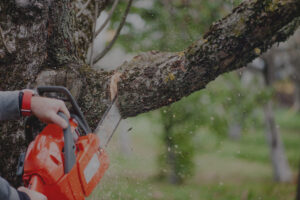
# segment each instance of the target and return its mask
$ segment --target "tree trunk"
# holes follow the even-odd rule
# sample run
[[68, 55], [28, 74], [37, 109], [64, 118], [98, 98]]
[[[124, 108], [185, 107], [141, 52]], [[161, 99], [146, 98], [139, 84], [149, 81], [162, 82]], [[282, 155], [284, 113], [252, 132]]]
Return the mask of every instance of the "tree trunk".
[[229, 123], [228, 134], [230, 139], [236, 141], [240, 140], [240, 139], [242, 135], [242, 128], [240, 123], [236, 122], [231, 122]]
[[167, 174], [167, 178], [170, 184], [177, 184], [181, 183], [181, 179], [177, 173], [176, 168], [176, 160], [175, 145], [171, 138], [172, 138], [172, 133], [170, 129], [166, 128], [165, 128], [164, 132], [165, 136], [165, 141], [167, 149], [167, 155], [166, 164], [168, 165], [169, 169]]
[[[290, 167], [284, 151], [284, 146], [282, 142], [275, 120], [272, 104], [272, 98], [265, 104], [264, 109], [266, 128], [266, 136], [267, 142], [270, 148], [270, 156], [272, 163], [274, 178], [275, 181], [282, 182], [290, 182], [292, 179], [292, 175]], [[270, 87], [274, 79], [274, 73], [275, 71], [273, 61], [273, 57], [265, 55], [264, 59], [265, 63], [263, 74], [266, 86]]]
[[298, 28], [297, 34], [296, 34], [293, 36], [293, 40], [289, 40], [288, 47], [290, 49], [286, 49], [286, 51], [290, 58], [289, 61], [291, 63], [289, 63], [292, 69], [291, 72], [291, 76], [290, 76], [292, 79], [294, 89], [293, 96], [292, 109], [296, 112], [300, 113], [300, 56], [299, 58], [300, 52], [300, 31]]
[[296, 200], [300, 200], [300, 166], [299, 164], [298, 177], [297, 183], [296, 194]]
[[285, 155], [284, 150], [283, 144], [275, 122], [274, 115], [272, 108], [272, 103], [270, 100], [264, 107], [266, 126], [266, 136], [270, 150], [270, 155], [272, 163], [273, 168], [273, 172], [275, 181], [282, 182], [290, 182], [292, 179], [292, 175], [291, 170], [288, 163]]
[[172, 126], [174, 126], [173, 115], [169, 114], [170, 108], [169, 106], [167, 110], [168, 115], [164, 113], [165, 116], [161, 116], [164, 118], [163, 123], [163, 137], [165, 145], [164, 145], [166, 149], [166, 155], [165, 164], [167, 165], [167, 169], [165, 173], [164, 174], [170, 184], [179, 184], [183, 181], [182, 180], [178, 173], [178, 156], [180, 155], [176, 155], [176, 151], [172, 130]]
[[[121, 79], [118, 85], [119, 98], [118, 103], [123, 118], [140, 114], [172, 103], [193, 92], [204, 88], [207, 83], [215, 79], [218, 75], [244, 66], [275, 43], [286, 40], [299, 25], [300, 5], [299, 0], [280, 0], [276, 1], [264, 0], [249, 0], [242, 3], [223, 19], [213, 24], [204, 37], [182, 52], [172, 53], [158, 52], [154, 51], [138, 55], [131, 62], [126, 62], [116, 70], [121, 74]], [[72, 94], [76, 97], [90, 124], [93, 129], [110, 103], [110, 80], [115, 71], [106, 72], [94, 70], [82, 62], [79, 58], [85, 57], [78, 53], [81, 46], [76, 46], [74, 41], [75, 25], [74, 7], [71, 0], [1, 0], [0, 5], [0, 90], [13, 90], [25, 88], [33, 88], [39, 85], [63, 85], [70, 89]], [[0, 126], [1, 133], [0, 150], [0, 175], [15, 183], [15, 174], [16, 158], [19, 152], [25, 148], [24, 138], [22, 131], [23, 122], [2, 122]], [[81, 24], [85, 22], [78, 20]]]
[[296, 112], [300, 112], [300, 81], [296, 81], [298, 82], [295, 81], [295, 90], [294, 103], [293, 108]]
[[295, 111], [300, 112], [300, 56], [299, 58], [300, 52], [300, 30], [298, 29], [291, 42], [293, 43], [289, 45], [293, 48], [290, 52], [292, 59], [291, 63], [293, 67], [294, 71], [294, 77], [295, 93], [294, 103], [293, 107]]

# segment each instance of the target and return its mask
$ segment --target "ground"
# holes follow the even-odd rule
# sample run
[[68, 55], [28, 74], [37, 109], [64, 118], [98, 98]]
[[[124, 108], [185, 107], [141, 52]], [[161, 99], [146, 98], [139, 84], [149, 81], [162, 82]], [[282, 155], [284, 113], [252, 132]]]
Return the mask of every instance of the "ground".
[[130, 132], [131, 138], [131, 155], [125, 156], [120, 150], [117, 136], [115, 136], [108, 150], [110, 155], [111, 165], [101, 182], [88, 200], [115, 200], [119, 199], [154, 200], [180, 200], [184, 199], [199, 200], [291, 200], [295, 198], [295, 193], [298, 163], [300, 156], [300, 115], [286, 109], [281, 109], [276, 111], [276, 119], [279, 125], [282, 135], [288, 158], [293, 171], [294, 177], [293, 183], [283, 184], [275, 183], [272, 179], [272, 171], [268, 148], [265, 142], [264, 130], [263, 127], [257, 127], [247, 131], [240, 141], [232, 141], [226, 138], [222, 138], [218, 137], [206, 130], [202, 129], [198, 130], [194, 141], [197, 147], [196, 168], [196, 174], [184, 184], [179, 186], [174, 186], [156, 179], [158, 170], [156, 159], [161, 147], [159, 141], [160, 125], [150, 122], [148, 115], [143, 115], [129, 120], [133, 128]]

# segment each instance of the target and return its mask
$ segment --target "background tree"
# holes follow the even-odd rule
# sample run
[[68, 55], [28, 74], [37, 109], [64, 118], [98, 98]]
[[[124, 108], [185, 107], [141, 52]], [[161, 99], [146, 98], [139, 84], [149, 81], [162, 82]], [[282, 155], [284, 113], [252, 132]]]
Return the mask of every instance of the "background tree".
[[[177, 105], [172, 105], [165, 108], [161, 109], [161, 119], [163, 124], [163, 128], [162, 139], [164, 145], [160, 155], [159, 156], [159, 160], [160, 178], [167, 178], [170, 183], [175, 184], [180, 184], [193, 174], [194, 172], [195, 165], [193, 160], [195, 152], [195, 148], [192, 142], [193, 135], [196, 128], [193, 124], [195, 115], [195, 110], [189, 109], [176, 104]], [[188, 101], [183, 101], [182, 104], [191, 103]]]

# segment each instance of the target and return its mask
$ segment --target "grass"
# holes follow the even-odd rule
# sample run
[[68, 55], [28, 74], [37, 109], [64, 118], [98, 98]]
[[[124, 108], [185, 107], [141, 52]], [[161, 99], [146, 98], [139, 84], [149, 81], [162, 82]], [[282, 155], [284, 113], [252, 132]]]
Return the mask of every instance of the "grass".
[[285, 151], [292, 169], [294, 176], [294, 182], [285, 184], [274, 183], [272, 176], [272, 168], [269, 156], [269, 150], [265, 140], [264, 130], [260, 129], [256, 130], [248, 130], [239, 141], [233, 141], [226, 138], [220, 138], [204, 129], [200, 129], [196, 135], [194, 140], [197, 152], [195, 159], [196, 167], [196, 173], [182, 185], [178, 186], [171, 185], [166, 182], [159, 181], [155, 178], [158, 172], [157, 160], [157, 156], [160, 150], [160, 145], [159, 136], [161, 129], [159, 125], [151, 122], [145, 115], [129, 120], [129, 122], [133, 128], [130, 132], [130, 152], [126, 154], [120, 147], [119, 137], [120, 131], [113, 138], [113, 140], [108, 150], [110, 156], [111, 164], [109, 169], [100, 183], [97, 188], [89, 198], [89, 200], [116, 200], [120, 199], [145, 200], [180, 200], [184, 199], [199, 200], [291, 200], [295, 198], [295, 193], [297, 169], [300, 156], [300, 116], [289, 111], [280, 110], [276, 114], [276, 119], [279, 125], [281, 134], [285, 147]]

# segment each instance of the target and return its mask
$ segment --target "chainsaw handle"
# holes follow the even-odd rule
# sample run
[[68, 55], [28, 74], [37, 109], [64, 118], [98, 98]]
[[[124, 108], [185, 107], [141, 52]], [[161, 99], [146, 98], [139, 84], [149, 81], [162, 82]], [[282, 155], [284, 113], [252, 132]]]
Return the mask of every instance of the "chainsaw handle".
[[44, 184], [40, 177], [37, 175], [32, 175], [32, 177], [31, 177], [28, 185], [28, 189], [33, 190], [35, 191], [43, 194], [44, 193], [43, 186]]
[[64, 172], [65, 174], [69, 173], [75, 164], [76, 160], [75, 149], [76, 151], [76, 149], [71, 131], [69, 120], [66, 115], [61, 112], [59, 112], [58, 115], [63, 118], [67, 122], [68, 126], [66, 129], [63, 129], [64, 139]]
[[79, 119], [83, 122], [85, 133], [86, 134], [91, 133], [91, 130], [80, 108], [70, 92], [67, 88], [60, 86], [40, 86], [36, 88], [39, 95], [43, 95], [45, 93], [59, 93], [64, 94], [67, 98], [68, 102], [69, 100], [74, 110], [76, 115], [78, 115]]

